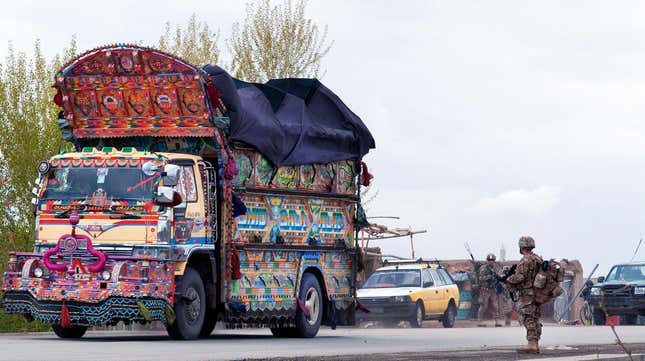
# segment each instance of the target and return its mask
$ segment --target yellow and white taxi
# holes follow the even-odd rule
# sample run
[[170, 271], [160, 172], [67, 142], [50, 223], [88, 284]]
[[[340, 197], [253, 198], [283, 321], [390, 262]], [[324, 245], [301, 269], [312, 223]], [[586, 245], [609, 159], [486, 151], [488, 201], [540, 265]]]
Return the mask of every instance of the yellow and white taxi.
[[431, 262], [420, 260], [386, 262], [385, 266], [378, 269], [369, 277], [357, 292], [359, 302], [370, 311], [358, 316], [359, 321], [377, 320], [388, 323], [392, 322], [409, 321], [412, 327], [421, 327], [423, 320], [440, 320], [445, 328], [450, 328], [454, 326], [459, 300], [459, 292], [458, 288], [447, 271], [435, 262]]

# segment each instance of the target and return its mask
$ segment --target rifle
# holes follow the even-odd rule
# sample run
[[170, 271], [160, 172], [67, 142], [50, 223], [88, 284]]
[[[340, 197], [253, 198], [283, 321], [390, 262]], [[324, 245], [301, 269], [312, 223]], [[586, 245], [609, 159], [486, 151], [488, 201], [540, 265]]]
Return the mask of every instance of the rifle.
[[464, 243], [465, 248], [470, 256], [474, 269], [474, 277], [469, 277], [471, 284], [472, 289], [471, 292], [472, 296], [471, 315], [472, 318], [476, 318], [479, 306], [479, 290], [478, 277], [480, 265], [475, 259], [473, 255], [470, 247], [468, 243]]
[[[503, 272], [501, 276], [500, 275], [496, 275], [496, 290], [498, 294], [502, 294], [504, 285], [509, 277], [516, 273], [517, 265], [518, 264], [513, 264], [507, 271]], [[509, 289], [509, 293], [512, 301], [517, 303], [517, 298], [513, 289]]]

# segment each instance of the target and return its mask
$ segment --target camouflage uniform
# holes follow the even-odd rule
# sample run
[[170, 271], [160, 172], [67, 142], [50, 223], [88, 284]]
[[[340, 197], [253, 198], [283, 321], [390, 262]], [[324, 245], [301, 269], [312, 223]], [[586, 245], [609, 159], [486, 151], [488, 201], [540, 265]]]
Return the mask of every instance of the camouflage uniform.
[[542, 261], [540, 257], [531, 252], [530, 254], [524, 255], [518, 265], [515, 273], [507, 279], [507, 283], [511, 285], [519, 292], [518, 309], [522, 324], [526, 327], [527, 340], [537, 342], [541, 338], [542, 325], [540, 322], [540, 306], [535, 302], [533, 284], [534, 279], [538, 272]]
[[513, 307], [513, 302], [509, 291], [505, 286], [501, 294], [498, 294], [499, 305], [499, 309], [505, 320], [505, 324], [510, 327], [511, 322], [511, 318]]
[[483, 320], [486, 312], [489, 308], [491, 310], [492, 316], [496, 323], [497, 324], [499, 317], [499, 304], [498, 295], [495, 288], [496, 274], [498, 273], [497, 264], [486, 263], [480, 267], [480, 270], [478, 275], [478, 279], [480, 287], [479, 298], [479, 309], [478, 316], [479, 320]]

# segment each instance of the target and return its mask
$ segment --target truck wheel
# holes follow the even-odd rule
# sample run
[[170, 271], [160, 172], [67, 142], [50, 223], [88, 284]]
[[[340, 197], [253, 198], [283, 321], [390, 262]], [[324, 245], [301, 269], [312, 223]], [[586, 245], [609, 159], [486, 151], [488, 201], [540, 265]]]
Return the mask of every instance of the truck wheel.
[[457, 312], [456, 309], [455, 304], [451, 301], [442, 318], [442, 324], [444, 328], [451, 328], [454, 326]]
[[170, 337], [177, 340], [189, 340], [198, 338], [202, 329], [204, 322], [206, 307], [206, 300], [203, 282], [198, 272], [191, 268], [186, 268], [184, 275], [180, 277], [176, 283], [175, 290], [175, 297], [174, 310], [176, 314], [176, 321], [171, 325], [167, 326], [167, 331]]
[[64, 328], [61, 326], [56, 324], [52, 324], [52, 329], [57, 336], [64, 339], [77, 339], [82, 337], [85, 333], [88, 328], [87, 326], [74, 325], [69, 328]]
[[317, 279], [312, 273], [306, 273], [302, 276], [299, 295], [300, 299], [304, 302], [305, 306], [309, 312], [309, 318], [298, 308], [295, 321], [296, 327], [295, 327], [293, 336], [301, 338], [311, 338], [316, 335], [320, 327], [322, 319], [323, 302], [321, 289]]
[[205, 313], [205, 316], [203, 325], [200, 331], [200, 337], [208, 337], [213, 331], [216, 325], [217, 321], [217, 315], [215, 311], [215, 310], [208, 309]]
[[411, 319], [410, 318], [410, 323], [411, 327], [416, 328], [420, 328], [422, 325], [423, 321], [425, 318], [425, 314], [424, 307], [422, 303], [423, 302], [418, 301], [416, 304], [415, 312]]
[[594, 308], [593, 311], [593, 321], [594, 325], [605, 325], [606, 323], [606, 316], [603, 310], [598, 308]]

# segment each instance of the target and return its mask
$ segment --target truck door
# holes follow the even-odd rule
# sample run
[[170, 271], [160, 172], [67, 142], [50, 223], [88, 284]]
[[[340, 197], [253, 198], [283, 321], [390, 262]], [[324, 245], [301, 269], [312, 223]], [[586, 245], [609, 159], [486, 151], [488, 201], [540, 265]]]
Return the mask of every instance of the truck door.
[[446, 308], [447, 302], [446, 293], [446, 285], [444, 281], [435, 269], [429, 269], [430, 274], [431, 274], [434, 281], [434, 285], [432, 294], [433, 298], [434, 305], [432, 314], [439, 314], [444, 312]]

